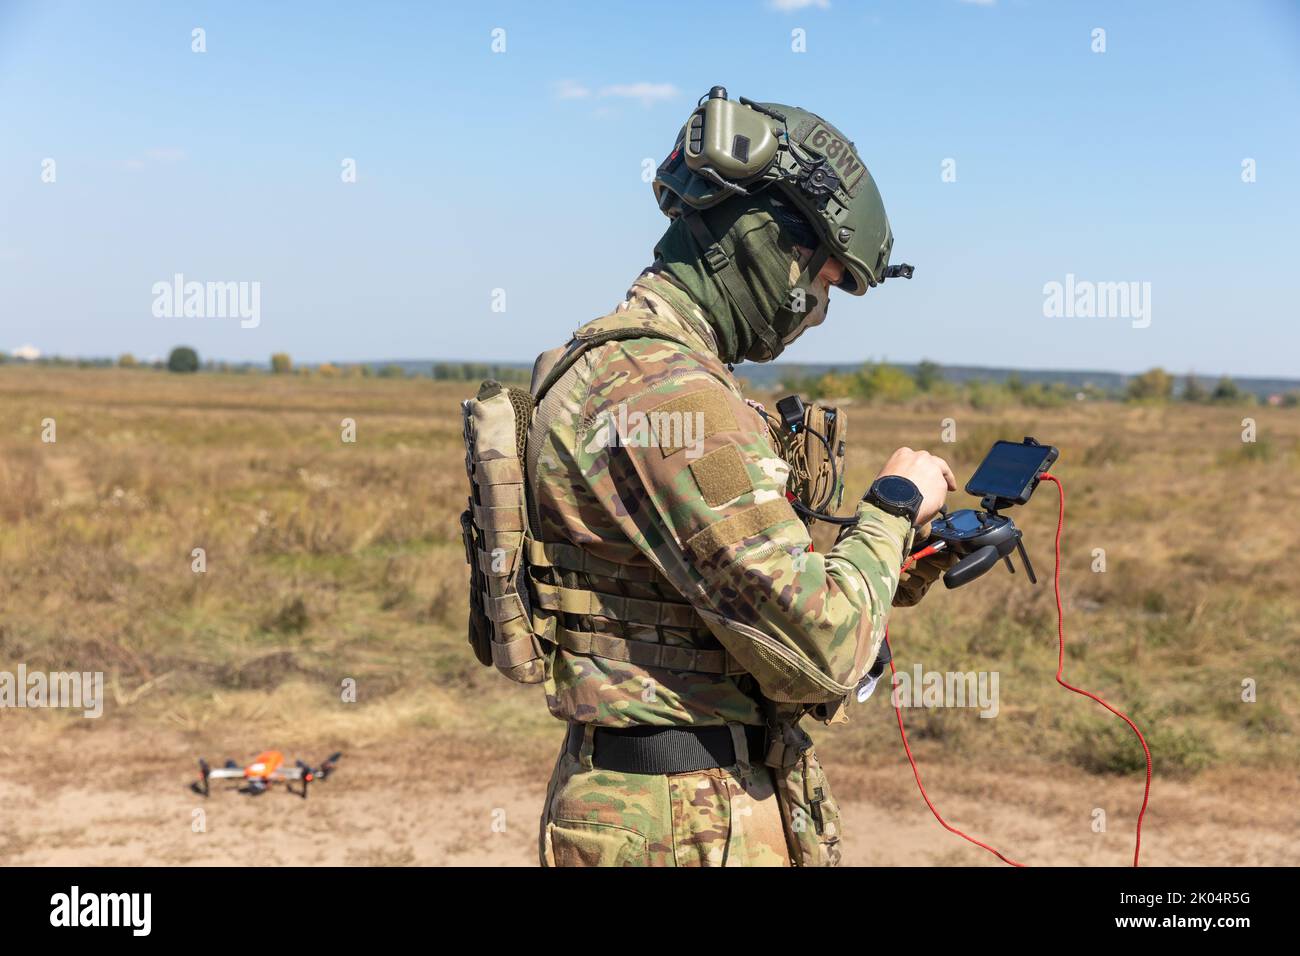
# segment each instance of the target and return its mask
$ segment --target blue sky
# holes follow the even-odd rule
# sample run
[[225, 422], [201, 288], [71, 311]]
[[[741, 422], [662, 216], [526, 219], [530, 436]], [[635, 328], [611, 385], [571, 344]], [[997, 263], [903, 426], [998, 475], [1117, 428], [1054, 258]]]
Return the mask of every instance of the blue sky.
[[[1135, 371], [1156, 365], [1211, 374], [1300, 376], [1295, 285], [1300, 193], [1300, 5], [1288, 2], [1144, 3], [924, 0], [679, 3], [0, 3], [0, 350], [31, 344], [49, 354], [155, 356], [189, 343], [204, 357], [261, 360], [282, 349], [301, 361], [442, 357], [526, 361], [619, 301], [664, 228], [641, 167], [664, 156], [696, 99], [715, 83], [751, 98], [796, 104], [820, 112], [854, 139], [881, 188], [896, 237], [895, 260], [916, 264], [916, 279], [889, 283], [861, 298], [835, 295], [827, 322], [785, 353], [793, 361], [889, 360]], [[260, 282], [260, 322], [252, 329], [231, 318], [155, 318], [152, 286], [179, 273], [190, 280]], [[1043, 285], [1067, 277], [1096, 282], [1150, 282], [1150, 326], [1138, 329], [1127, 318], [1045, 318]], [[205, 30], [206, 53], [191, 51], [193, 28]], [[344, 159], [356, 160], [357, 182], [340, 179]], [[791, 51], [794, 29], [805, 30], [807, 52]], [[1256, 161], [1256, 182], [1241, 181], [1245, 158]], [[1094, 28], [1105, 29], [1105, 53], [1092, 52]], [[505, 52], [492, 52], [493, 29], [505, 30]], [[493, 289], [505, 289], [505, 312], [492, 311]], [[44, 160], [55, 160], [55, 182], [41, 182]], [[956, 182], [941, 181], [946, 159], [955, 160]]]

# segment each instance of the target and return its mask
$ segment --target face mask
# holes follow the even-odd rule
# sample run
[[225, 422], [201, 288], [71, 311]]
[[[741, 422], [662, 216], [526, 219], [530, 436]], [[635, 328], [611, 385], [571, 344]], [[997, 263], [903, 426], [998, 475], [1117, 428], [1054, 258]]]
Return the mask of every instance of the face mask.
[[811, 252], [801, 251], [791, 264], [790, 271], [791, 286], [785, 306], [781, 308], [773, 319], [772, 326], [780, 338], [782, 349], [795, 341], [807, 330], [819, 325], [825, 320], [829, 302], [829, 284], [826, 280], [814, 277], [809, 280], [803, 279], [804, 271], [812, 256]]
[[791, 292], [790, 315], [799, 320], [781, 336], [784, 347], [790, 345], [806, 331], [821, 324], [825, 320], [829, 303], [829, 283], [824, 280], [814, 280], [811, 287], [797, 286]]

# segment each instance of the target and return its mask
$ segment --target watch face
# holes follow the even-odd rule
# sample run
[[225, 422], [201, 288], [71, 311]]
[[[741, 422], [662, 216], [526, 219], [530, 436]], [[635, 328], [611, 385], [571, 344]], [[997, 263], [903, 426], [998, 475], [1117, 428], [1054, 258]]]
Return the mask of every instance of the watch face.
[[917, 490], [915, 485], [907, 479], [900, 476], [887, 476], [880, 479], [876, 486], [877, 494], [884, 500], [901, 507], [910, 506], [913, 502]]

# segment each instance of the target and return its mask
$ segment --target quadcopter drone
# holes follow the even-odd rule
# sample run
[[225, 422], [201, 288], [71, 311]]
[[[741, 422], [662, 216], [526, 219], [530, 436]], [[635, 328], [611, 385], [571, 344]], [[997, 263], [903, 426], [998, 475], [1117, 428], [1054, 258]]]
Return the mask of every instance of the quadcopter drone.
[[[286, 766], [284, 756], [280, 751], [271, 750], [260, 753], [248, 766], [242, 767], [232, 759], [228, 759], [224, 767], [213, 769], [204, 758], [199, 758], [201, 777], [190, 785], [193, 791], [205, 797], [209, 796], [211, 779], [226, 779], [240, 781], [239, 792], [255, 796], [264, 793], [274, 784], [283, 783], [287, 791], [306, 798], [309, 783], [327, 779], [343, 754], [336, 752], [315, 768], [298, 759], [294, 766]], [[300, 789], [294, 790], [293, 783], [300, 783]]]

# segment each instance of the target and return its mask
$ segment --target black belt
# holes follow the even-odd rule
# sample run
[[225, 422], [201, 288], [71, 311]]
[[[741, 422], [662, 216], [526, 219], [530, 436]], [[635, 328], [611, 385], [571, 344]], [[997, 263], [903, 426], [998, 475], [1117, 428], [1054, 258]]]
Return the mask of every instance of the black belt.
[[[726, 725], [697, 728], [637, 726], [629, 728], [612, 728], [598, 727], [593, 730], [593, 767], [615, 772], [656, 775], [682, 773], [733, 766], [737, 760], [730, 729]], [[751, 765], [763, 764], [767, 740], [765, 727], [746, 725], [744, 729]], [[585, 727], [583, 723], [570, 723], [566, 739], [566, 750], [570, 756], [577, 757], [582, 745]]]

